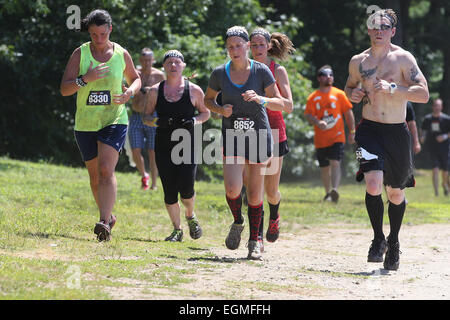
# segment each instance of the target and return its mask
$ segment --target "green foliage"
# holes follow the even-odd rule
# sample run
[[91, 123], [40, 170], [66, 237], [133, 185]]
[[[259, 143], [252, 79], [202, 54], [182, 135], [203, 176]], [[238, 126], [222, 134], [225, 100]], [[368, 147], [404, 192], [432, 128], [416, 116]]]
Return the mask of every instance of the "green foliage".
[[[82, 0], [77, 3], [81, 10], [81, 17], [96, 8], [104, 8], [111, 13], [113, 20], [112, 40], [127, 48], [136, 62], [142, 47], [151, 47], [156, 55], [156, 67], [161, 67], [161, 57], [166, 50], [176, 48], [182, 51], [187, 61], [186, 76], [197, 73], [193, 81], [205, 89], [212, 69], [227, 60], [224, 44], [224, 33], [232, 25], [242, 25], [251, 30], [257, 26], [285, 33], [292, 39], [297, 51], [289, 60], [280, 62], [288, 71], [294, 98], [294, 113], [285, 116], [291, 152], [285, 158], [283, 175], [294, 177], [316, 172], [312, 142], [312, 129], [302, 116], [306, 98], [316, 87], [315, 70], [325, 63], [331, 64], [335, 70], [336, 87], [343, 89], [348, 72], [348, 61], [353, 54], [360, 52], [369, 46], [365, 25], [367, 6], [373, 4], [384, 7], [386, 1], [343, 1], [245, 0], [241, 1], [223, 0], [127, 0]], [[2, 111], [5, 116], [0, 119], [0, 154], [22, 159], [39, 159], [76, 166], [83, 165], [73, 135], [76, 96], [62, 97], [59, 92], [59, 85], [66, 64], [74, 49], [90, 39], [88, 34], [67, 29], [66, 24], [68, 3], [61, 0], [20, 1], [0, 0], [0, 66], [2, 94]], [[408, 22], [404, 47], [414, 54], [428, 80], [432, 97], [443, 96], [445, 108], [450, 102], [448, 84], [450, 80], [450, 48], [448, 42], [441, 40], [448, 38], [450, 2], [442, 0], [431, 1], [413, 0], [409, 2], [392, 1], [388, 3], [400, 3], [409, 9], [409, 17], [400, 17], [404, 23]], [[219, 167], [202, 165], [199, 169], [199, 177], [210, 179], [221, 176]], [[418, 123], [429, 110], [423, 106], [415, 106]], [[121, 171], [131, 170], [125, 158], [121, 155], [118, 167]], [[220, 120], [209, 120], [203, 129], [220, 127]], [[359, 106], [355, 106], [355, 120], [359, 121], [361, 114]], [[348, 175], [353, 166], [349, 161]]]

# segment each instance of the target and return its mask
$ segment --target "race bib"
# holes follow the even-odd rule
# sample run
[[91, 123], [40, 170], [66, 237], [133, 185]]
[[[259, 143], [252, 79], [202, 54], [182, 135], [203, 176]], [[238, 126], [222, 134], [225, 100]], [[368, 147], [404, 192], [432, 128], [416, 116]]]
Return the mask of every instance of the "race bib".
[[439, 122], [432, 122], [431, 125], [431, 131], [434, 132], [439, 132], [440, 130], [440, 126]]
[[110, 105], [111, 103], [111, 96], [110, 91], [90, 91], [86, 104], [89, 105]]
[[253, 131], [256, 129], [254, 128], [255, 122], [249, 118], [235, 118], [233, 122], [233, 129], [236, 131], [240, 131], [244, 132], [249, 131]]

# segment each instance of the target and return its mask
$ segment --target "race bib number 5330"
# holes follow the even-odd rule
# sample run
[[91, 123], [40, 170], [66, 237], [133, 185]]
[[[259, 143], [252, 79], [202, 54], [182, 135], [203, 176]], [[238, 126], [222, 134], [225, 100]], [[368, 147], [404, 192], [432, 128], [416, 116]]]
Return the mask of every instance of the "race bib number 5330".
[[111, 98], [110, 91], [90, 91], [86, 104], [89, 105], [110, 105], [111, 103]]

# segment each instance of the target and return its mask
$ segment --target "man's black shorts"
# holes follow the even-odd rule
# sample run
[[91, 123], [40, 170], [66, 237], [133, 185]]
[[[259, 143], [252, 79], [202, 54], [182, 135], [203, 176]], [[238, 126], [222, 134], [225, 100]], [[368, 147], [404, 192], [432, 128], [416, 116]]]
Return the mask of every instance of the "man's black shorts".
[[407, 187], [414, 187], [415, 183], [413, 172], [413, 165], [411, 153], [411, 137], [408, 129], [406, 123], [392, 124], [386, 124], [363, 119], [358, 126], [356, 130], [355, 139], [358, 147], [356, 153], [360, 166], [360, 172], [366, 172], [374, 170], [379, 170], [384, 171], [384, 184], [393, 188], [398, 188], [403, 189]]
[[319, 163], [319, 167], [326, 167], [330, 165], [329, 160], [334, 160], [341, 161], [343, 157], [344, 149], [344, 145], [342, 142], [338, 142], [328, 147], [322, 148], [317, 148], [316, 151], [316, 157]]
[[430, 148], [430, 153], [431, 163], [433, 168], [438, 168], [444, 171], [448, 171], [450, 166], [449, 161], [450, 163], [450, 149], [448, 145], [448, 144], [441, 146], [440, 145], [436, 147], [432, 148]]

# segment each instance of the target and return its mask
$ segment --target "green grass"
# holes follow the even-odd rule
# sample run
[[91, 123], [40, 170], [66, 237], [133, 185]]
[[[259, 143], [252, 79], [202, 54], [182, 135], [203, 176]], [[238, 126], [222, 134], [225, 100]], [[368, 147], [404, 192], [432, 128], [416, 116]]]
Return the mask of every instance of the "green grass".
[[[145, 192], [140, 189], [138, 173], [117, 173], [118, 194], [114, 212], [119, 219], [109, 243], [98, 243], [93, 232], [94, 225], [98, 220], [98, 212], [90, 190], [87, 169], [73, 168], [42, 163], [36, 163], [0, 158], [0, 299], [111, 299], [110, 288], [135, 288], [138, 281], [144, 293], [161, 294], [154, 290], [169, 288], [175, 296], [192, 295], [189, 291], [179, 289], [177, 285], [192, 282], [192, 275], [201, 270], [205, 271], [212, 270], [219, 265], [225, 268], [228, 263], [213, 255], [208, 248], [222, 246], [232, 219], [225, 200], [223, 183], [197, 182], [196, 187], [197, 194], [196, 211], [204, 231], [204, 236], [195, 242], [189, 238], [187, 225], [183, 219], [186, 238], [182, 243], [168, 243], [163, 240], [170, 233], [172, 228], [163, 203], [163, 195], [161, 187], [155, 192]], [[364, 204], [364, 185], [348, 181], [344, 182], [340, 190], [341, 197], [338, 205], [320, 202], [324, 192], [319, 181], [281, 184], [283, 199], [281, 207], [283, 232], [297, 233], [303, 226], [324, 225], [338, 228], [343, 225], [370, 228]], [[417, 188], [407, 189], [408, 207], [403, 223], [417, 224], [450, 222], [450, 199], [433, 195], [429, 170], [417, 173]], [[212, 292], [212, 296], [227, 297], [226, 293]], [[241, 259], [238, 263], [252, 263]]]

